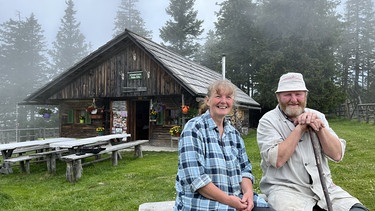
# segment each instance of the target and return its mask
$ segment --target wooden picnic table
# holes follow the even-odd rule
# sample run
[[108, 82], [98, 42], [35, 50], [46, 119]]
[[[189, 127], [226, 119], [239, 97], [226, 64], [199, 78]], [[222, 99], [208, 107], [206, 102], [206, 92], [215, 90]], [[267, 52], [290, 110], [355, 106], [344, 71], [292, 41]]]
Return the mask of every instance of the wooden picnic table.
[[98, 146], [108, 144], [113, 140], [121, 140], [125, 139], [131, 135], [129, 134], [123, 133], [125, 134], [115, 134], [99, 136], [72, 140], [68, 140], [64, 141], [51, 143], [49, 144], [50, 148], [63, 149], [63, 148], [68, 149], [72, 153], [73, 153], [78, 149], [82, 147], [89, 146]]
[[17, 152], [21, 153], [31, 151], [39, 147], [40, 149], [45, 148], [50, 148], [50, 144], [52, 143], [61, 142], [72, 141], [77, 139], [71, 138], [67, 138], [61, 137], [59, 138], [54, 138], [42, 140], [37, 140], [21, 142], [16, 142], [4, 144], [0, 144], [0, 148], [1, 154], [4, 159], [10, 158], [15, 150], [19, 150]]
[[[68, 141], [77, 140], [73, 138], [67, 138], [61, 137], [59, 138], [54, 138], [42, 140], [38, 140], [21, 142], [16, 142], [4, 144], [0, 144], [0, 148], [1, 154], [3, 158], [3, 163], [0, 169], [0, 173], [8, 174], [13, 172], [10, 163], [20, 162], [21, 172], [25, 170], [29, 174], [29, 161], [34, 158], [42, 157], [45, 155], [40, 154], [36, 156], [31, 156], [27, 155], [25, 156], [21, 156], [22, 153], [38, 150], [45, 149], [51, 150], [50, 145], [52, 143]], [[19, 153], [19, 157], [12, 157], [13, 153], [17, 153], [15, 152]], [[51, 151], [47, 153], [52, 155], [56, 154]], [[51, 162], [51, 160], [47, 160], [47, 164]], [[26, 167], [25, 169], [24, 162], [26, 160]]]

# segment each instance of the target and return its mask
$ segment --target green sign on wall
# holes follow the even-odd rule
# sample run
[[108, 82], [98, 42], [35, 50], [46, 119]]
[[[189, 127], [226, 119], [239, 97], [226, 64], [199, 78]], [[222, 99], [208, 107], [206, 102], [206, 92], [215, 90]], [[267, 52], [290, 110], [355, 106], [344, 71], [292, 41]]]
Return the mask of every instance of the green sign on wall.
[[134, 71], [132, 72], [128, 72], [128, 78], [129, 80], [133, 80], [142, 79], [143, 77], [143, 72], [141, 71]]

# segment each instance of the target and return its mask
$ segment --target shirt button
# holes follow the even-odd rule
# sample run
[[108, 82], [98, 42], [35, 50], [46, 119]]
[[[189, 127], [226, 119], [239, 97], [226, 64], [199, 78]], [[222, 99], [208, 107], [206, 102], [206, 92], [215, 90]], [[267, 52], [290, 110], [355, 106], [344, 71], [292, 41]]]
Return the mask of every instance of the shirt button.
[[306, 166], [309, 164], [307, 163], [303, 164]]

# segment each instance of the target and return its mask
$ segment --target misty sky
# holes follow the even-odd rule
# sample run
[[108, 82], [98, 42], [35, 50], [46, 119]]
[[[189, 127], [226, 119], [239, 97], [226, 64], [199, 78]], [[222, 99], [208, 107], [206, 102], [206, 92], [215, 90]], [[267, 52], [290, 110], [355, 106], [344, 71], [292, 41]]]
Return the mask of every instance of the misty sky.
[[[114, 19], [121, 0], [74, 0], [74, 8], [77, 12], [75, 18], [82, 24], [80, 29], [86, 38], [86, 42], [90, 42], [95, 50], [107, 42], [112, 39], [114, 24]], [[65, 0], [0, 0], [0, 23], [4, 23], [10, 19], [17, 20], [19, 16], [24, 20], [33, 13], [44, 31], [44, 35], [49, 46], [55, 39], [56, 34], [60, 26], [60, 22], [64, 15], [64, 11], [66, 8]], [[171, 17], [166, 14], [165, 9], [169, 4], [169, 0], [139, 0], [136, 5], [145, 23], [146, 30], [153, 30], [153, 41], [160, 43], [159, 30]], [[194, 9], [198, 10], [198, 19], [204, 20], [203, 27], [205, 29], [204, 34], [208, 32], [208, 29], [213, 29], [216, 18], [214, 12], [219, 10], [219, 6], [216, 5], [216, 2], [221, 2], [224, 0], [196, 0]]]

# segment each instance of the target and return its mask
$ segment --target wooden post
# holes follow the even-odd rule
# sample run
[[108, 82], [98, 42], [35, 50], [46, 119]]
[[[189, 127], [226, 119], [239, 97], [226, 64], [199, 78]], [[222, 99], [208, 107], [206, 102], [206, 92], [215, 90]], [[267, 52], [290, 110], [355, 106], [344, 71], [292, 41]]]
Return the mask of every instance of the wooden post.
[[48, 174], [49, 173], [53, 172], [52, 171], [52, 154], [48, 154], [46, 156], [46, 160]]
[[136, 145], [135, 148], [134, 154], [135, 158], [136, 156], [142, 158], [143, 156], [141, 145]]
[[118, 165], [118, 151], [113, 151], [111, 155], [112, 163], [113, 167], [114, 166]]
[[26, 164], [26, 168], [25, 169], [27, 174], [30, 174], [30, 160], [26, 160], [25, 162]]
[[26, 172], [25, 164], [24, 161], [20, 161], [20, 170], [21, 174], [22, 172]]
[[80, 178], [81, 178], [83, 170], [82, 166], [82, 162], [81, 159], [79, 159], [75, 161], [74, 169], [75, 171], [75, 181], [76, 181]]
[[75, 161], [68, 161], [70, 162], [65, 162], [67, 163], [66, 172], [66, 179], [70, 182], [74, 182], [74, 178], [73, 174], [74, 176], [73, 163]]

